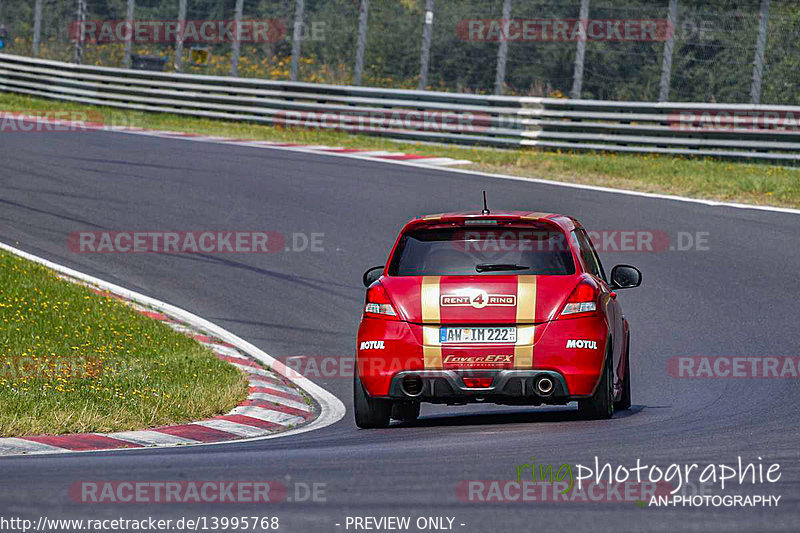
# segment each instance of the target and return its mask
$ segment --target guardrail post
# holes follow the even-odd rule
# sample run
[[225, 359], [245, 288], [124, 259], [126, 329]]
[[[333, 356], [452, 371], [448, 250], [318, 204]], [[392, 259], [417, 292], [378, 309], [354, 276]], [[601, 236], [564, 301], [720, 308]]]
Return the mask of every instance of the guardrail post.
[[675, 30], [677, 23], [677, 18], [678, 0], [670, 0], [667, 19], [669, 35], [665, 42], [663, 55], [659, 94], [658, 102], [664, 102], [668, 100], [669, 96], [673, 55]]
[[423, 30], [423, 37], [420, 64], [420, 70], [418, 90], [426, 90], [429, 65], [430, 48], [432, 40], [434, 11], [434, 0], [426, 0], [424, 23]]
[[179, 4], [178, 23], [179, 31], [175, 45], [174, 56], [174, 72], [181, 72], [182, 68], [182, 60], [185, 28], [186, 12], [187, 8], [186, 4], [186, 0], [179, 0]]
[[241, 42], [241, 24], [243, 12], [243, 0], [236, 0], [235, 9], [235, 30], [234, 40], [232, 44], [231, 75], [235, 78], [238, 74], [238, 66]]
[[292, 56], [290, 71], [290, 79], [293, 81], [297, 81], [298, 75], [300, 54], [301, 50], [301, 43], [303, 27], [304, 9], [304, 0], [296, 0], [296, 5], [293, 29]]
[[368, 0], [361, 0], [359, 11], [359, 30], [357, 44], [354, 74], [354, 85], [362, 85], [363, 67], [366, 42], [368, 15]]
[[134, 37], [134, 28], [133, 28], [135, 8], [135, 0], [127, 0], [126, 20], [129, 30], [129, 38], [125, 40], [124, 63], [124, 68], [131, 68], [131, 60], [132, 44]]
[[77, 20], [78, 34], [76, 40], [74, 60], [76, 64], [82, 65], [84, 48], [84, 28], [86, 17], [86, 4], [85, 0], [78, 0], [77, 5]]
[[570, 97], [574, 99], [580, 98], [582, 87], [584, 67], [584, 62], [586, 43], [586, 29], [588, 25], [589, 4], [591, 0], [581, 0], [580, 15], [580, 19], [579, 23], [583, 26], [583, 31], [577, 42], [576, 54], [574, 66], [573, 83], [570, 93]]
[[504, 0], [502, 9], [503, 33], [501, 36], [498, 49], [495, 84], [494, 91], [494, 95], [501, 95], [505, 79], [508, 45], [507, 36], [508, 36], [512, 5], [510, 0]]
[[762, 0], [759, 15], [759, 28], [758, 32], [756, 52], [752, 77], [751, 92], [751, 104], [760, 104], [765, 50], [770, 0]]

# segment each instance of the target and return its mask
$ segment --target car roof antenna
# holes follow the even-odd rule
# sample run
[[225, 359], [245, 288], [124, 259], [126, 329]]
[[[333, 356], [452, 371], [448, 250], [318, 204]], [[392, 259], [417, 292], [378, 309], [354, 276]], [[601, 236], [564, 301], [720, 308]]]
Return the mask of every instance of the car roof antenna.
[[488, 215], [491, 213], [490, 212], [487, 205], [487, 199], [486, 192], [484, 189], [483, 194], [483, 207], [482, 214], [484, 215]]

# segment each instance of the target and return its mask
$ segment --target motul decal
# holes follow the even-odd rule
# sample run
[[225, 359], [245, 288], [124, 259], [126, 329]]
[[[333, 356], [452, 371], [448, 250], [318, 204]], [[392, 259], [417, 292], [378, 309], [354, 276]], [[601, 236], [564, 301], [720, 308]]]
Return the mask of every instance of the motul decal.
[[596, 341], [582, 340], [569, 339], [566, 343], [566, 348], [572, 348], [589, 349], [596, 350], [597, 346]]
[[376, 350], [382, 350], [385, 348], [383, 340], [375, 340], [371, 341], [362, 341], [360, 344], [360, 349], [363, 350], [373, 349]]
[[442, 295], [440, 303], [443, 307], [466, 306], [471, 306], [477, 309], [481, 309], [486, 307], [503, 306], [516, 306], [516, 296], [505, 294], [488, 294], [485, 290], [471, 290], [469, 294], [458, 294]]

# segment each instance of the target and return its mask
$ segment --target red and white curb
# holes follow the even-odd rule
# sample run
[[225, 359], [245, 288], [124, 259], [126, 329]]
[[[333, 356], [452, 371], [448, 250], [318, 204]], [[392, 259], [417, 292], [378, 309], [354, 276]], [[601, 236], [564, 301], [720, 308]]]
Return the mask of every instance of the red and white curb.
[[345, 414], [344, 405], [336, 397], [247, 342], [208, 321], [173, 306], [59, 265], [1, 243], [0, 248], [55, 270], [66, 280], [88, 286], [97, 292], [126, 302], [137, 311], [195, 339], [210, 349], [216, 357], [229, 363], [247, 374], [249, 385], [249, 393], [245, 401], [226, 414], [209, 419], [185, 424], [103, 434], [99, 433], [31, 436], [0, 439], [0, 456], [11, 455], [78, 452], [186, 445], [196, 445], [271, 438], [318, 429], [339, 421]]
[[387, 151], [372, 151], [368, 150], [320, 145], [305, 145], [301, 144], [218, 137], [184, 132], [180, 132], [114, 127], [111, 131], [167, 138], [176, 138], [202, 142], [207, 142], [261, 148], [278, 148], [305, 152], [341, 155], [363, 159], [413, 162], [421, 165], [444, 166], [471, 164], [472, 162], [468, 160], [428, 156]]

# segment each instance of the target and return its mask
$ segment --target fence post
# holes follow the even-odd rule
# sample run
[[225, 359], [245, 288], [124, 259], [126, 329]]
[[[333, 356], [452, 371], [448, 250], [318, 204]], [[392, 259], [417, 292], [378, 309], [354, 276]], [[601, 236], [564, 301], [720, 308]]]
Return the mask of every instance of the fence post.
[[75, 55], [74, 59], [76, 64], [82, 65], [84, 49], [84, 25], [86, 18], [86, 4], [85, 0], [78, 0], [77, 5], [77, 23], [78, 33], [76, 41]]
[[34, 8], [34, 16], [33, 39], [33, 47], [32, 53], [33, 57], [38, 57], [40, 50], [41, 27], [42, 9], [42, 0], [36, 0]]
[[236, 77], [238, 74], [238, 66], [241, 43], [241, 24], [243, 12], [243, 0], [236, 0], [235, 9], [235, 29], [234, 40], [232, 44], [231, 76]]
[[590, 0], [581, 0], [579, 22], [583, 27], [582, 37], [578, 39], [575, 59], [572, 88], [570, 94], [570, 98], [576, 99], [580, 98], [582, 87], [584, 67], [584, 62], [586, 43], [586, 30], [588, 23], [589, 6]]
[[770, 0], [762, 0], [760, 10], [756, 52], [752, 77], [751, 94], [751, 103], [756, 105], [760, 104], [762, 84], [762, 80], [767, 31]]
[[421, 57], [420, 62], [420, 70], [418, 90], [426, 90], [429, 65], [430, 50], [432, 39], [434, 11], [434, 0], [426, 0]]
[[359, 12], [359, 29], [356, 54], [354, 74], [354, 85], [361, 85], [362, 81], [364, 58], [366, 43], [367, 26], [368, 18], [368, 0], [361, 0]]
[[178, 25], [179, 31], [175, 45], [174, 58], [174, 72], [181, 72], [182, 68], [182, 62], [184, 38], [186, 14], [187, 9], [186, 0], [179, 0]]
[[494, 95], [501, 95], [503, 86], [505, 80], [508, 44], [507, 38], [508, 34], [511, 15], [511, 0], [504, 0], [502, 9], [503, 31], [500, 40], [498, 50], [496, 70], [496, 75], [494, 91]]
[[290, 71], [290, 79], [293, 81], [297, 81], [298, 75], [300, 54], [301, 50], [301, 43], [303, 27], [304, 9], [304, 0], [296, 0], [296, 7], [293, 28], [292, 57]]
[[129, 38], [125, 40], [124, 63], [125, 68], [131, 68], [131, 60], [132, 44], [134, 37], [134, 27], [133, 27], [135, 8], [135, 0], [127, 0], [126, 22], [129, 28]]
[[669, 35], [665, 42], [663, 54], [661, 75], [658, 102], [666, 102], [669, 97], [674, 44], [674, 39], [677, 22], [677, 18], [678, 0], [670, 0], [667, 19]]

